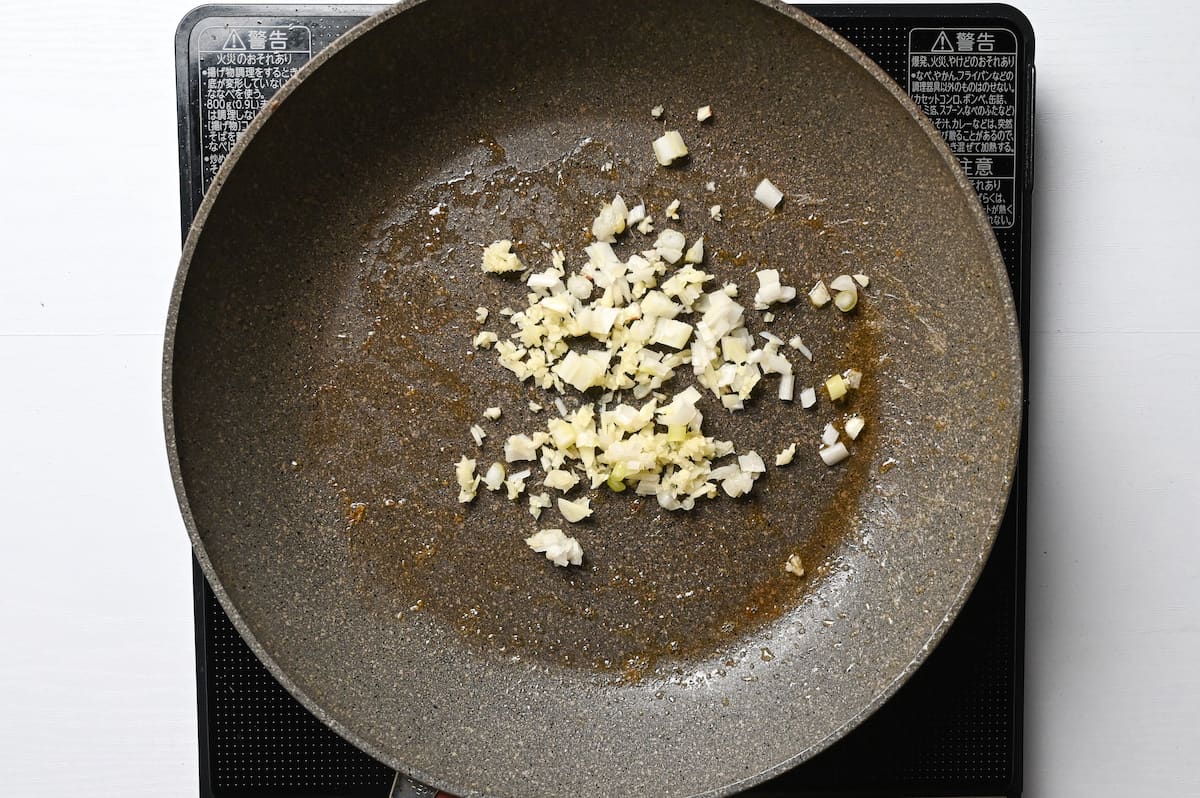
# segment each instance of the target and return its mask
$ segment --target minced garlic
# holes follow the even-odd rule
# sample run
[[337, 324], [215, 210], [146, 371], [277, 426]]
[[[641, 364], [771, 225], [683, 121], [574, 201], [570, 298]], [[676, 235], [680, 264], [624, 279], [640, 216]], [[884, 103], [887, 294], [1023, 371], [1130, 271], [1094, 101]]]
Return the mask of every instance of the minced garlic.
[[516, 254], [511, 252], [512, 242], [508, 240], [499, 240], [484, 248], [482, 262], [482, 267], [485, 272], [499, 273], [519, 271], [524, 270], [524, 265]]
[[476, 460], [463, 456], [458, 463], [455, 470], [456, 478], [459, 488], [458, 502], [466, 503], [472, 501], [476, 496], [480, 478], [475, 474]]
[[793, 462], [793, 461], [797, 446], [794, 442], [776, 455], [775, 462], [775, 466], [785, 466]]
[[571, 501], [564, 498], [558, 498], [557, 503], [559, 511], [566, 520], [572, 523], [576, 523], [592, 515], [593, 510], [590, 506], [590, 499], [585, 497], [575, 501]]
[[688, 149], [679, 132], [673, 130], [667, 132], [653, 142], [653, 149], [656, 159], [661, 166], [668, 166], [688, 155]]
[[[455, 467], [460, 502], [473, 501], [481, 484], [495, 492], [503, 487], [514, 502], [525, 492], [535, 464], [543, 469], [539, 492], [528, 494], [528, 508], [534, 519], [553, 506], [568, 523], [579, 523], [594, 514], [590, 495], [568, 498], [577, 490], [631, 490], [669, 510], [691, 510], [698, 500], [748, 495], [768, 466], [755, 451], [735, 456], [734, 444], [705, 435], [697, 386], [671, 393], [667, 386], [681, 368], [690, 368], [699, 387], [712, 393], [729, 412], [741, 411], [765, 377], [779, 374], [778, 398], [792, 402], [797, 388], [788, 349], [812, 361], [813, 355], [798, 335], [789, 342], [769, 332], [750, 334], [736, 284], [712, 285], [715, 276], [700, 268], [706, 253], [702, 235], [689, 245], [683, 231], [663, 228], [648, 248], [621, 258], [613, 248], [630, 227], [647, 236], [655, 230], [643, 202], [630, 209], [619, 193], [601, 207], [591, 226], [593, 241], [584, 248], [585, 264], [568, 272], [564, 251], [550, 248], [550, 268], [530, 268], [512, 251], [513, 241], [499, 239], [483, 249], [483, 270], [494, 273], [519, 272], [528, 292], [525, 307], [498, 311], [513, 328], [507, 339], [487, 330], [473, 336], [475, 348], [494, 348], [500, 365], [543, 390], [582, 394], [591, 399], [572, 406], [557, 396], [543, 428], [504, 438], [504, 462], [495, 462], [480, 476], [474, 459], [463, 457]], [[582, 564], [582, 546], [559, 529], [543, 529], [525, 541], [559, 566]], [[807, 296], [815, 307], [833, 303], [846, 312], [867, 278], [840, 274], [828, 287], [820, 280]], [[757, 270], [758, 285], [752, 305], [759, 311], [795, 300], [798, 289], [784, 284], [778, 269]], [[655, 158], [666, 167], [689, 153], [678, 131], [669, 131], [653, 142]], [[862, 372], [850, 369], [827, 378], [824, 388], [831, 399], [840, 400], [861, 384]], [[832, 466], [851, 454], [830, 423], [819, 450], [822, 460]], [[777, 209], [784, 195], [767, 179], [756, 186], [755, 197], [768, 208]], [[776, 467], [792, 464], [798, 446], [793, 442], [773, 457]], [[844, 423], [846, 437], [855, 440], [865, 424], [857, 415]], [[808, 385], [798, 396], [804, 409], [816, 406], [816, 390]], [[791, 555], [785, 568], [800, 577], [804, 572], [798, 555]], [[663, 212], [668, 219], [678, 219], [679, 200], [672, 200]], [[478, 424], [470, 432], [480, 447], [487, 435]], [[485, 409], [484, 418], [499, 420], [501, 407]], [[711, 206], [710, 219], [722, 220], [721, 205]], [[481, 306], [474, 317], [482, 325], [490, 314]], [[531, 463], [531, 467], [505, 474], [516, 463]], [[530, 400], [528, 408], [537, 413], [544, 405]], [[769, 323], [775, 315], [767, 311], [760, 318]]]
[[569, 565], [582, 565], [583, 549], [575, 538], [566, 536], [560, 528], [544, 529], [525, 539], [525, 543], [536, 552], [544, 553], [547, 558], [557, 566], [565, 567]]

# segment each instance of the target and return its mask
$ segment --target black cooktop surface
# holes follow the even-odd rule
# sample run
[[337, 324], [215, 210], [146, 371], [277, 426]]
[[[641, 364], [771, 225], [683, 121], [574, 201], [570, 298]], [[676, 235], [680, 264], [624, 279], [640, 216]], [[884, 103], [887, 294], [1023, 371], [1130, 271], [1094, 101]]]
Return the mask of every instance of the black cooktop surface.
[[[1017, 479], [993, 552], [973, 593], [940, 645], [902, 689], [866, 722], [816, 758], [745, 794], [759, 796], [1017, 796], [1021, 790], [1026, 445], [1023, 435]], [[1032, 178], [1034, 38], [1027, 19], [1007, 5], [802, 5], [865, 52], [907, 90], [940, 130], [980, 194], [1006, 262], [1022, 322], [1022, 350], [1028, 352], [1028, 287]], [[231, 796], [388, 796], [391, 791], [418, 794], [390, 769], [347, 743], [314, 718], [279, 685], [240, 638], [196, 566], [194, 570], [200, 765], [199, 790], [201, 798]], [[194, 10], [180, 23], [176, 40], [182, 218], [184, 235], [211, 179], [240, 134], [270, 95], [311, 57], [381, 5], [209, 5]]]

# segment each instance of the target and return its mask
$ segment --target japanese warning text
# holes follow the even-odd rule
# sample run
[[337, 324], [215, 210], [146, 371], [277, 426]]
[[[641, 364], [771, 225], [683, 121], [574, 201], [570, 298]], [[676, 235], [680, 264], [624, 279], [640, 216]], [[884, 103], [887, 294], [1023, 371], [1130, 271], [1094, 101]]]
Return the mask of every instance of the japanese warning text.
[[942, 135], [974, 185], [994, 229], [1013, 227], [1016, 216], [1017, 100], [1018, 68], [1016, 35], [1005, 29], [965, 29], [913, 28], [909, 33], [909, 60], [908, 91]]
[[201, 31], [198, 49], [199, 79], [199, 137], [203, 186], [205, 191], [241, 134], [269, 98], [311, 58], [311, 35], [307, 27], [294, 25], [280, 27], [218, 26]]

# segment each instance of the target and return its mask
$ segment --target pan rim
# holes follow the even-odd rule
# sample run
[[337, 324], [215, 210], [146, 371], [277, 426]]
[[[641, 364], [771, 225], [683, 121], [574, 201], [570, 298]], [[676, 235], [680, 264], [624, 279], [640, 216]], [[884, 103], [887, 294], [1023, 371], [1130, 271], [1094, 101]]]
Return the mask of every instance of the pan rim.
[[[311, 59], [277, 93], [247, 127], [220, 168], [196, 212], [183, 247], [168, 306], [162, 358], [162, 394], [164, 431], [171, 477], [180, 511], [194, 554], [219, 603], [256, 656], [291, 695], [330, 728], [357, 747], [392, 768], [430, 785], [467, 798], [486, 794], [444, 781], [438, 775], [410, 767], [355, 733], [306, 694], [258, 641], [222, 584], [199, 535], [183, 479], [175, 429], [173, 379], [175, 341], [180, 310], [191, 262], [209, 217], [226, 180], [260, 130], [306, 78], [368, 32], [431, 0], [405, 0], [360, 22]], [[913, 658], [858, 712], [822, 738], [775, 765], [741, 779], [693, 794], [692, 798], [707, 798], [732, 794], [750, 788], [799, 765], [834, 744], [882, 706], [901, 688], [942, 640], [974, 588], [989, 557], [1007, 506], [1007, 500], [995, 504], [982, 551], [972, 564], [966, 580]], [[797, 8], [776, 0], [752, 0], [756, 4], [775, 11], [804, 26], [849, 57], [887, 90], [919, 127], [953, 175], [986, 248], [998, 282], [1008, 289], [1007, 271], [990, 223], [972, 185], [935, 127], [902, 88], [864, 53], [824, 24]], [[1019, 377], [1011, 388], [1015, 419], [1004, 447], [1004, 473], [1011, 492], [1017, 464], [1025, 390], [1021, 344], [1012, 292], [1004, 289], [1000, 297], [1015, 370]]]

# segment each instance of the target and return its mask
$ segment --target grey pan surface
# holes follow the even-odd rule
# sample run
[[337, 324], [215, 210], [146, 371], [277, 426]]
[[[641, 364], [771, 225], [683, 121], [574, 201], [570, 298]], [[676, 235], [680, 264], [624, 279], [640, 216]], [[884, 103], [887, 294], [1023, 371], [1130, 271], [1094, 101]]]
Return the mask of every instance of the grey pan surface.
[[[434, 0], [402, 4], [368, 21], [314, 60], [249, 129], [209, 192], [187, 241], [170, 308], [164, 362], [164, 403], [169, 456], [184, 518], [201, 565], [235, 624], [279, 680], [332, 728], [386, 763], [459, 795], [717, 795], [740, 790], [813, 756], [888, 699], [943, 635], [985, 562], [1009, 492], [1018, 436], [1021, 376], [1015, 315], [1002, 260], [974, 195], [934, 130], [894, 84], [853, 47], [793, 8], [752, 0], [713, 3]], [[549, 261], [541, 242], [557, 243], [576, 267], [600, 201], [617, 192], [646, 201], [653, 214], [680, 198], [682, 231], [706, 236], [708, 270], [753, 292], [755, 269], [775, 267], [800, 288], [847, 271], [871, 275], [857, 310], [845, 316], [799, 303], [778, 309], [772, 332], [803, 335], [817, 356], [797, 367], [799, 386], [854, 365], [868, 375], [848, 404], [809, 411], [773, 399], [774, 384], [739, 415], [703, 405], [714, 433], [767, 456], [799, 440], [796, 464], [767, 473], [749, 500], [711, 500], [685, 515], [621, 494], [595, 494], [596, 516], [574, 530], [588, 555], [582, 568], [556, 569], [520, 542], [541, 523], [496, 493], [459, 505], [452, 466], [462, 453], [498, 460], [503, 436], [545, 422], [526, 403], [548, 398], [469, 345], [481, 327], [506, 334], [498, 309], [524, 301], [519, 283], [479, 273], [480, 245], [508, 237], [531, 266]], [[825, 422], [862, 412], [869, 425], [843, 466], [826, 469], [812, 446]], [[692, 151], [687, 163], [667, 170], [654, 164], [649, 143], [666, 128], [681, 130]], [[773, 214], [751, 199], [758, 179], [769, 176], [788, 196]], [[479, 451], [466, 431], [493, 404], [506, 410]], [[802, 553], [808, 573], [800, 580], [781, 567], [790, 552]], [[696, 123], [695, 107], [712, 104], [712, 121]], [[493, 310], [485, 325], [474, 320], [478, 305]], [[620, 251], [644, 248], [632, 232]]]

